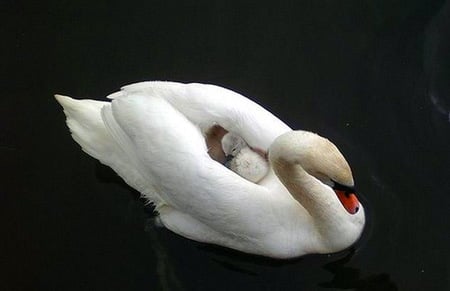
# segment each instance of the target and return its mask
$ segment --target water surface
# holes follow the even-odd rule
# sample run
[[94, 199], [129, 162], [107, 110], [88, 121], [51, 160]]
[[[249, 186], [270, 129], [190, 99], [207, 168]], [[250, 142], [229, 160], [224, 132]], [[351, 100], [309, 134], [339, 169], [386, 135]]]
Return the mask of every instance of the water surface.
[[[113, 3], [102, 1], [80, 1], [69, 3], [58, 1], [34, 2], [6, 1], [3, 5], [1, 86], [3, 96], [0, 100], [0, 155], [3, 168], [0, 201], [1, 228], [3, 232], [1, 259], [4, 278], [0, 284], [6, 290], [224, 290], [239, 288], [246, 290], [445, 290], [449, 288], [449, 267], [450, 151], [450, 90], [449, 86], [450, 4], [445, 1], [330, 1], [298, 2], [288, 6], [199, 2], [181, 4], [147, 1]], [[154, 226], [151, 208], [109, 170], [82, 152], [70, 138], [61, 109], [51, 97], [54, 93], [101, 100], [108, 94], [127, 83], [153, 79], [211, 83], [224, 86], [251, 97], [293, 127], [318, 132], [338, 145], [352, 166], [359, 194], [367, 212], [367, 226], [360, 241], [349, 250], [334, 255], [314, 255], [288, 261], [265, 259], [191, 241]]]

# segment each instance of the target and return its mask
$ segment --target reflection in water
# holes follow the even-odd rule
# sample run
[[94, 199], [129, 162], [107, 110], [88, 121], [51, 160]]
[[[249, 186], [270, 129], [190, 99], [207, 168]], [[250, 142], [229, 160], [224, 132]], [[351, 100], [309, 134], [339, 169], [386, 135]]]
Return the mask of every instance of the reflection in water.
[[156, 270], [160, 284], [161, 290], [184, 290], [181, 284], [176, 275], [176, 273], [170, 261], [170, 258], [165, 247], [161, 243], [159, 239], [156, 227], [155, 220], [151, 218], [147, 220], [145, 230], [149, 237], [150, 237], [151, 243], [150, 247], [152, 248], [156, 256]]
[[450, 121], [450, 111], [442, 102], [440, 98], [432, 94], [429, 95], [430, 99], [434, 107], [439, 113], [447, 116], [449, 123]]
[[210, 258], [217, 264], [228, 270], [254, 276], [260, 275], [265, 267], [278, 267], [301, 262], [302, 258], [283, 260], [271, 259], [271, 258], [243, 253], [235, 250], [226, 248], [220, 246], [205, 244], [201, 244], [198, 248], [208, 253]]
[[[145, 223], [144, 231], [147, 233], [150, 240], [149, 248], [153, 249], [156, 259], [156, 271], [159, 281], [159, 290], [167, 291], [168, 290], [185, 290], [177, 277], [169, 256], [166, 249], [158, 237], [158, 223], [155, 222], [156, 216], [154, 212], [154, 207], [150, 204], [146, 204], [146, 200], [142, 199], [140, 193], [130, 187], [111, 169], [103, 165], [99, 162], [96, 162], [95, 173], [98, 180], [103, 183], [114, 183], [128, 190], [136, 200], [131, 200], [129, 204], [133, 204], [137, 202], [141, 203], [145, 205], [144, 210], [148, 217]], [[129, 211], [135, 211], [136, 207], [129, 207]], [[154, 286], [152, 286], [149, 290], [154, 290]]]
[[311, 255], [300, 258], [288, 260], [279, 260], [245, 254], [235, 251], [216, 246], [208, 245], [204, 245], [199, 248], [210, 253], [212, 260], [224, 268], [231, 271], [254, 277], [257, 276], [265, 276], [265, 268], [281, 268], [287, 265], [295, 265], [304, 264], [306, 258], [311, 259], [317, 258], [320, 261], [327, 258], [338, 256], [339, 258], [330, 262], [325, 263], [322, 268], [333, 274], [333, 278], [329, 281], [317, 284], [323, 288], [362, 290], [380, 290], [389, 291], [398, 290], [397, 285], [393, 282], [388, 274], [384, 273], [368, 275], [364, 275], [362, 270], [353, 267], [345, 266], [348, 264], [355, 253], [355, 248], [353, 247], [339, 254], [329, 255]]
[[434, 107], [438, 113], [445, 115], [450, 123], [450, 84], [448, 81], [448, 77], [450, 74], [450, 61], [448, 57], [448, 53], [450, 49], [450, 1], [447, 1], [443, 6], [440, 12], [434, 17], [429, 26], [426, 33], [424, 64], [428, 79], [428, 95]]
[[349, 289], [360, 290], [386, 290], [384, 291], [399, 290], [391, 280], [389, 275], [384, 273], [371, 275], [363, 277], [359, 269], [345, 266], [348, 263], [355, 252], [354, 248], [351, 248], [346, 256], [341, 259], [328, 263], [323, 268], [335, 275], [331, 281], [319, 284], [321, 286], [327, 288]]

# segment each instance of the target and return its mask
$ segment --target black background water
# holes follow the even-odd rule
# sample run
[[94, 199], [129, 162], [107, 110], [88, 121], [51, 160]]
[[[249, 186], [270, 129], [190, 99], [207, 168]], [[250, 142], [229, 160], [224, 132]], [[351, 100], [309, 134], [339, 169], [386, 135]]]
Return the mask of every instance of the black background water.
[[[449, 84], [450, 58], [450, 2], [439, 1], [299, 1], [288, 4], [232, 4], [225, 1], [185, 1], [181, 3], [162, 1], [28, 1], [1, 1], [0, 125], [1, 193], [0, 198], [1, 290], [227, 290], [231, 289], [282, 290], [358, 289], [363, 290], [448, 290], [450, 273], [449, 263], [450, 155], [450, 88]], [[110, 171], [82, 152], [70, 138], [61, 109], [51, 96], [55, 93], [100, 100], [124, 84], [143, 80], [167, 80], [212, 83], [232, 89], [257, 101], [293, 127], [314, 131], [328, 137], [338, 145], [352, 166], [360, 196], [367, 210], [367, 226], [359, 243], [351, 250], [328, 256], [310, 256], [290, 261], [274, 261], [196, 243], [152, 226], [151, 210]]]

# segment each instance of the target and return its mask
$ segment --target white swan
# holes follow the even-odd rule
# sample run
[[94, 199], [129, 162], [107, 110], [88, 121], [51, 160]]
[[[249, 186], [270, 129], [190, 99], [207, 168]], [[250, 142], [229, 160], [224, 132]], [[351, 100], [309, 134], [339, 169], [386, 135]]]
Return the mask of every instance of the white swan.
[[[278, 258], [291, 258], [311, 253], [330, 253], [346, 249], [360, 237], [365, 221], [364, 210], [354, 194], [352, 173], [345, 159], [334, 145], [326, 139], [307, 131], [294, 131], [265, 109], [239, 94], [217, 86], [200, 84], [185, 84], [170, 82], [144, 82], [123, 87], [121, 91], [108, 96], [113, 102], [104, 102], [89, 100], [77, 100], [59, 95], [54, 96], [64, 109], [72, 136], [81, 146], [84, 151], [112, 168], [130, 185], [156, 204], [163, 225], [182, 236], [198, 241], [220, 245], [249, 253]], [[257, 185], [241, 177], [210, 157], [205, 141], [206, 132], [213, 126], [218, 125], [242, 137], [250, 146], [267, 152], [271, 170]]]
[[252, 182], [257, 183], [269, 172], [269, 165], [264, 154], [258, 152], [249, 147], [241, 137], [228, 131], [223, 137], [221, 142], [223, 151], [226, 157], [226, 161], [225, 165], [242, 177]]

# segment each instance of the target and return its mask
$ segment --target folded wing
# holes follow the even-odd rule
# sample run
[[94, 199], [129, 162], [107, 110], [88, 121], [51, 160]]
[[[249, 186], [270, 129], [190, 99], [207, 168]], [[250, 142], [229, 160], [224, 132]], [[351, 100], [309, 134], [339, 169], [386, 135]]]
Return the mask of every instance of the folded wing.
[[268, 231], [256, 226], [270, 216], [270, 210], [273, 199], [272, 195], [266, 188], [247, 181], [210, 158], [208, 154], [203, 135], [198, 128], [183, 114], [162, 97], [139, 93], [130, 93], [116, 97], [112, 102], [110, 109], [105, 107], [103, 116], [106, 126], [124, 153], [131, 155], [130, 160], [136, 164], [136, 168], [151, 184], [165, 204], [195, 218], [211, 228], [227, 233], [245, 233], [251, 235], [259, 236], [256, 232], [263, 232]]
[[171, 82], [152, 81], [137, 83], [123, 87], [121, 91], [110, 95], [109, 98], [115, 98], [132, 94], [139, 93], [145, 96], [157, 96], [166, 100], [193, 123], [199, 127], [202, 132], [206, 132], [212, 125], [218, 125], [243, 137], [246, 142], [251, 146], [266, 151], [274, 140], [275, 138], [291, 129], [284, 123], [264, 108], [252, 101], [237, 93], [227, 89], [213, 85], [201, 84], [196, 83], [186, 84]]

